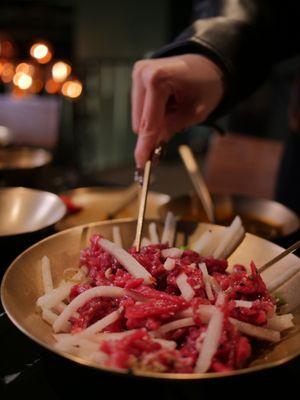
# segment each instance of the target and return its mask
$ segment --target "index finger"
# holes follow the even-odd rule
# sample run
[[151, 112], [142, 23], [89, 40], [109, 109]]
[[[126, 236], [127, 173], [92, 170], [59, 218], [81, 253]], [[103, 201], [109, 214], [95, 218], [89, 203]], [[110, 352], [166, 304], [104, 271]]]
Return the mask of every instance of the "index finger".
[[164, 121], [167, 101], [169, 96], [169, 91], [162, 87], [154, 87], [150, 84], [146, 89], [143, 112], [139, 132], [135, 153], [136, 162], [138, 167], [143, 167], [147, 160], [149, 159], [152, 152], [157, 144], [164, 135], [165, 125]]

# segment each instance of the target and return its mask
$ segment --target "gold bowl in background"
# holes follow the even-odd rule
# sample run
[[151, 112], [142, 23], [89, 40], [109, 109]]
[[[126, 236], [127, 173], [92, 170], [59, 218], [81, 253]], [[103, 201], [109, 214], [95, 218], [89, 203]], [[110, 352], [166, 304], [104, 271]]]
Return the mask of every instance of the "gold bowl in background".
[[[60, 221], [56, 225], [56, 230], [59, 231], [88, 223], [102, 221], [108, 219], [108, 215], [120, 205], [122, 206], [122, 202], [128, 189], [120, 188], [94, 187], [83, 187], [66, 191], [60, 194], [65, 196], [76, 206], [81, 208], [80, 211], [73, 214], [68, 214]], [[150, 191], [148, 195], [146, 214], [146, 218], [153, 219], [159, 218], [158, 209], [170, 200], [170, 198], [167, 194]], [[138, 213], [138, 195], [130, 202], [131, 203], [126, 205], [114, 215], [114, 218], [136, 218]]]
[[[283, 238], [293, 234], [299, 230], [300, 226], [300, 221], [296, 213], [284, 205], [273, 200], [237, 195], [212, 194], [212, 199], [214, 204], [216, 223], [223, 225], [229, 225], [236, 215], [240, 216], [247, 232], [255, 234], [269, 240], [273, 240]], [[164, 218], [167, 212], [170, 211], [179, 216], [182, 221], [199, 221], [207, 222], [208, 220], [200, 200], [196, 194], [174, 197], [160, 207], [159, 212], [161, 218]]]

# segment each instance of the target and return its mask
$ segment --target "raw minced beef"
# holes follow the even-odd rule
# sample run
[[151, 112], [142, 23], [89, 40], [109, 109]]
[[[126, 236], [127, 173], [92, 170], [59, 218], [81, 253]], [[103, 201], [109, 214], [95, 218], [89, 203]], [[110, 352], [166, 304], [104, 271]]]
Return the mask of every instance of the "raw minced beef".
[[[250, 275], [244, 266], [238, 265], [233, 267], [232, 273], [227, 272], [227, 260], [218, 260], [211, 257], [203, 257], [194, 251], [184, 250], [182, 256], [175, 259], [175, 267], [168, 272], [164, 266], [166, 259], [161, 253], [168, 245], [150, 245], [142, 248], [139, 253], [133, 248], [127, 250], [155, 279], [152, 285], [146, 286], [141, 278], [136, 278], [126, 271], [117, 260], [99, 246], [99, 236], [94, 235], [88, 248], [82, 251], [80, 262], [88, 269], [88, 283], [76, 285], [71, 290], [71, 300], [84, 291], [96, 286], [118, 286], [129, 291], [133, 295], [115, 299], [93, 298], [77, 311], [77, 316], [71, 318], [72, 332], [78, 332], [122, 306], [121, 318], [112, 326], [105, 328], [107, 332], [133, 330], [132, 333], [121, 338], [102, 342], [100, 349], [109, 356], [108, 365], [125, 369], [140, 369], [161, 372], [178, 372], [189, 373], [193, 371], [207, 332], [207, 321], [202, 321], [196, 309], [201, 305], [215, 305], [218, 291], [225, 291], [225, 301], [221, 307], [224, 317], [221, 337], [217, 350], [212, 359], [209, 372], [222, 372], [243, 367], [251, 356], [251, 341], [237, 330], [229, 321], [230, 317], [259, 326], [265, 326], [268, 316], [274, 312], [274, 301], [252, 262]], [[187, 310], [194, 320], [194, 326], [181, 327], [165, 333], [164, 339], [175, 342], [176, 348], [166, 348], [151, 335], [165, 324], [184, 317]], [[176, 280], [182, 272], [187, 276], [187, 284], [193, 289], [195, 296], [187, 302], [182, 296]], [[213, 299], [208, 300], [204, 277], [198, 263], [205, 263], [212, 288]], [[251, 308], [238, 307], [234, 304], [236, 300], [252, 302]]]

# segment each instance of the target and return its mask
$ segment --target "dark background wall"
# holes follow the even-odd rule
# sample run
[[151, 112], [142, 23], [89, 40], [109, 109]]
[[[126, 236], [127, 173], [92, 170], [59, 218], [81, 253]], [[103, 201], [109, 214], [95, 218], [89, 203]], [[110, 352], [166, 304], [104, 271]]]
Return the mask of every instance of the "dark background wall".
[[[131, 161], [135, 138], [131, 131], [130, 108], [131, 69], [135, 60], [145, 57], [152, 51], [169, 42], [192, 21], [193, 0], [109, 0], [2, 0], [0, 4], [0, 31], [10, 35], [17, 45], [17, 56], [21, 59], [28, 57], [28, 49], [33, 40], [40, 39], [49, 40], [54, 46], [56, 58], [65, 58], [71, 61], [78, 76], [83, 82], [84, 90], [80, 99], [74, 103], [64, 99], [60, 111], [60, 153], [63, 158], [69, 148], [73, 148], [73, 157], [64, 160], [68, 163], [77, 163], [84, 171], [91, 171]], [[222, 121], [223, 126], [232, 130], [258, 136], [284, 139], [287, 129], [287, 108], [291, 82], [295, 71], [299, 68], [300, 63], [297, 57], [293, 62], [289, 61], [274, 69], [265, 85]], [[195, 128], [190, 135], [201, 147], [208, 139], [207, 132], [200, 128]]]

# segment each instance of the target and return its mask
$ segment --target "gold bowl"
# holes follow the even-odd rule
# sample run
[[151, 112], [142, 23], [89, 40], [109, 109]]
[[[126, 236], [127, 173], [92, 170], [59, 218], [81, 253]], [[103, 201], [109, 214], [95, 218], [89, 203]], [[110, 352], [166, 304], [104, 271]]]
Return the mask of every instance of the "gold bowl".
[[[50, 258], [55, 286], [62, 279], [64, 269], [78, 266], [80, 250], [87, 245], [89, 236], [97, 232], [110, 240], [112, 236], [112, 226], [119, 226], [124, 243], [125, 248], [131, 246], [135, 235], [136, 219], [124, 219], [90, 224], [69, 229], [51, 236], [30, 247], [15, 259], [5, 273], [1, 286], [1, 299], [5, 310], [8, 316], [18, 329], [30, 338], [48, 350], [79, 364], [104, 371], [115, 371], [109, 368], [104, 368], [94, 363], [60, 351], [55, 349], [52, 328], [42, 320], [35, 304], [38, 297], [42, 295], [41, 266], [41, 259], [45, 254]], [[280, 365], [300, 355], [300, 259], [294, 255], [290, 254], [265, 272], [263, 276], [266, 281], [273, 278], [290, 267], [298, 270], [289, 281], [279, 287], [276, 293], [287, 301], [288, 305], [285, 311], [292, 311], [295, 316], [295, 327], [284, 336], [282, 340], [274, 345], [265, 347], [250, 364], [248, 367], [235, 371], [222, 373], [189, 374], [134, 372], [135, 376], [167, 380], [200, 380], [230, 376], [248, 373]], [[247, 234], [243, 241], [229, 258], [229, 268], [236, 263], [249, 264], [252, 259], [258, 267], [282, 251], [283, 249], [275, 244], [251, 234]], [[224, 229], [224, 227], [202, 223], [196, 224], [186, 222], [179, 224], [177, 234], [176, 245], [182, 245], [185, 237], [192, 242], [209, 228], [214, 231]], [[150, 222], [145, 221], [145, 229]], [[119, 374], [127, 374], [122, 372], [115, 372]], [[159, 230], [163, 226], [159, 224]]]
[[[94, 222], [107, 220], [109, 214], [119, 207], [122, 203], [128, 189], [120, 188], [94, 187], [82, 187], [63, 192], [61, 195], [66, 196], [76, 207], [80, 207], [79, 211], [73, 214], [68, 214], [54, 226], [58, 232], [59, 231], [77, 226]], [[148, 195], [146, 214], [146, 218], [153, 219], [159, 219], [159, 214], [158, 210], [170, 200], [170, 196], [166, 194], [150, 191]], [[138, 211], [138, 195], [122, 208], [114, 215], [114, 219], [125, 218], [136, 218]]]
[[[243, 221], [246, 231], [257, 235], [269, 240], [274, 240], [287, 237], [296, 233], [300, 227], [300, 222], [299, 218], [294, 211], [282, 204], [272, 200], [245, 196], [237, 195], [212, 194], [212, 199], [214, 204], [216, 223], [224, 225], [228, 225], [233, 219], [235, 215], [239, 215]], [[160, 207], [159, 214], [163, 219], [168, 211], [172, 211], [175, 215], [179, 215], [182, 221], [203, 221], [207, 222], [208, 220], [202, 205], [197, 195], [191, 194], [174, 197]]]
[[8, 171], [9, 170], [31, 170], [35, 168], [41, 167], [51, 162], [53, 157], [51, 153], [43, 148], [39, 148], [22, 146], [10, 146], [8, 147], [0, 148], [0, 170]]

